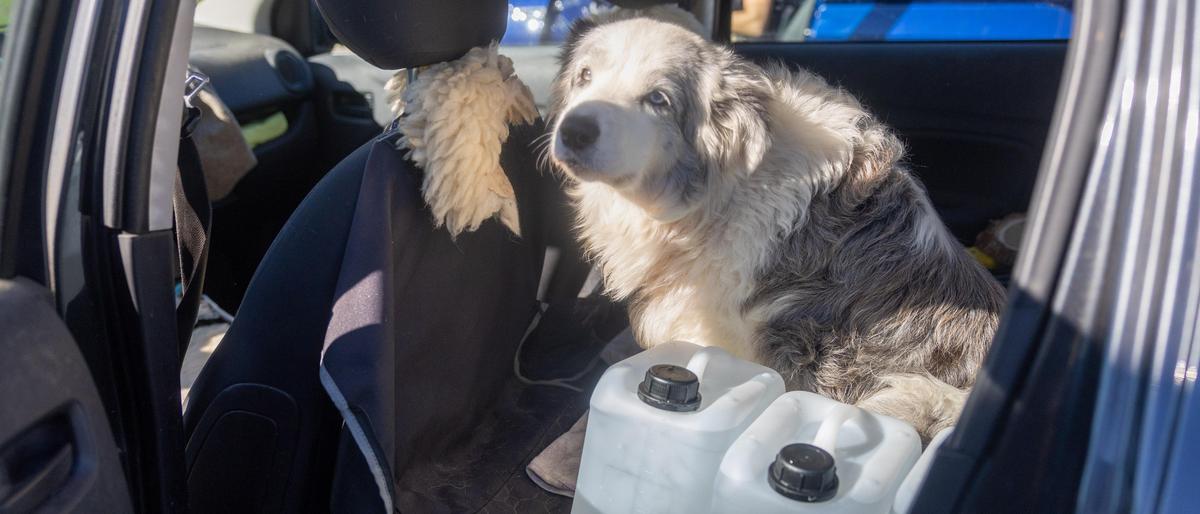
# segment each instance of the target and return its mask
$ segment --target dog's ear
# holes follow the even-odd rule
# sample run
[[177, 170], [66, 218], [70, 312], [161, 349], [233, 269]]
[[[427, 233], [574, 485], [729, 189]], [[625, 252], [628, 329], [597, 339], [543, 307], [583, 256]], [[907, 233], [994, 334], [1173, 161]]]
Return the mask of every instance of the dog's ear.
[[599, 22], [589, 16], [579, 18], [572, 23], [561, 49], [560, 58], [560, 65], [566, 65], [572, 58], [575, 50], [580, 40], [589, 32], [593, 29], [599, 26]]
[[708, 106], [708, 123], [703, 123], [699, 136], [702, 151], [721, 169], [751, 173], [759, 166], [771, 144], [768, 108], [772, 93], [770, 83], [765, 74], [759, 67], [726, 53], [726, 65], [722, 67]]

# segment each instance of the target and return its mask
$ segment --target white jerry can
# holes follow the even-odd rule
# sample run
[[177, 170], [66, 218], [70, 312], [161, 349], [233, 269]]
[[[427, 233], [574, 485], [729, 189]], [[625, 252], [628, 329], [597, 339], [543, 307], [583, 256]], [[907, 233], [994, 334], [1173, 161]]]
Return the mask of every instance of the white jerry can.
[[911, 426], [896, 419], [876, 414], [811, 393], [796, 391], [781, 396], [731, 445], [720, 466], [714, 487], [711, 513], [796, 514], [801, 513], [844, 514], [889, 514], [899, 487], [922, 453], [919, 436]]
[[735, 358], [722, 349], [677, 342], [661, 344], [616, 364], [606, 371], [593, 392], [572, 514], [598, 513], [615, 514], [697, 514], [709, 511], [715, 474], [732, 442], [785, 390], [782, 378], [772, 369]]

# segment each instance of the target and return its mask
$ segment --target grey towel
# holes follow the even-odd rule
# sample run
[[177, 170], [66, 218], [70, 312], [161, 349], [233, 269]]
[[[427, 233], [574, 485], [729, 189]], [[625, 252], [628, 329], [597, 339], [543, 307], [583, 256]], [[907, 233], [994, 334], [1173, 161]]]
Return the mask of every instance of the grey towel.
[[533, 482], [546, 491], [568, 497], [574, 497], [587, 422], [587, 412], [567, 431], [559, 437], [529, 463], [526, 469], [527, 474]]
[[[554, 441], [536, 457], [531, 462], [526, 469], [527, 474], [533, 482], [543, 489], [554, 494], [570, 497], [574, 496], [582, 453], [587, 421], [587, 412], [569, 430]], [[627, 328], [607, 344], [600, 355], [601, 360], [610, 366], [641, 351], [631, 330]]]

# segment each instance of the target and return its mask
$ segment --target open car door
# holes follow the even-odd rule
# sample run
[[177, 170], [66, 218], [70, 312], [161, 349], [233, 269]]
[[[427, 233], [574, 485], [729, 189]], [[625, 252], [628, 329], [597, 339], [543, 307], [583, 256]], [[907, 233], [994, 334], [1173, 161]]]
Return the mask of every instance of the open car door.
[[[0, 8], [12, 11], [0, 13], [3, 51], [0, 66], [0, 343], [0, 512], [132, 512], [132, 501], [112, 427], [96, 383], [80, 347], [63, 319], [50, 287], [53, 271], [47, 260], [48, 223], [61, 219], [47, 212], [52, 163], [57, 162], [52, 134], [65, 128], [61, 121], [73, 125], [81, 90], [77, 86], [87, 63], [80, 52], [88, 52], [98, 14], [95, 2], [15, 1]], [[79, 252], [79, 239], [69, 246]]]
[[178, 23], [190, 29], [194, 1], [13, 0], [0, 3], [0, 325], [0, 513], [49, 512], [125, 513], [130, 512], [180, 512], [185, 507], [178, 379], [179, 354], [173, 293], [172, 193], [182, 117], [184, 75], [190, 30], [175, 38]]
[[130, 498], [114, 439], [94, 381], [74, 340], [55, 310], [48, 290], [32, 280], [12, 276], [0, 280], [0, 351], [4, 357], [0, 362], [0, 474], [0, 512], [131, 512]]

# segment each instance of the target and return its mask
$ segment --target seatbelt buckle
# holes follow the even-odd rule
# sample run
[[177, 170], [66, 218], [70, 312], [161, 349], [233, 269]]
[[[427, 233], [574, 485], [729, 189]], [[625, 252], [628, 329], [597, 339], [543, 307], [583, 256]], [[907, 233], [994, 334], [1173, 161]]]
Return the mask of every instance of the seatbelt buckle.
[[187, 76], [185, 80], [183, 97], [185, 105], [185, 115], [181, 129], [181, 137], [190, 137], [201, 118], [201, 110], [193, 103], [200, 90], [210, 82], [209, 76], [189, 67]]
[[202, 88], [210, 83], [210, 78], [205, 74], [189, 67], [187, 76], [185, 80], [184, 89], [184, 100], [186, 107], [197, 107], [193, 104], [193, 100]]

